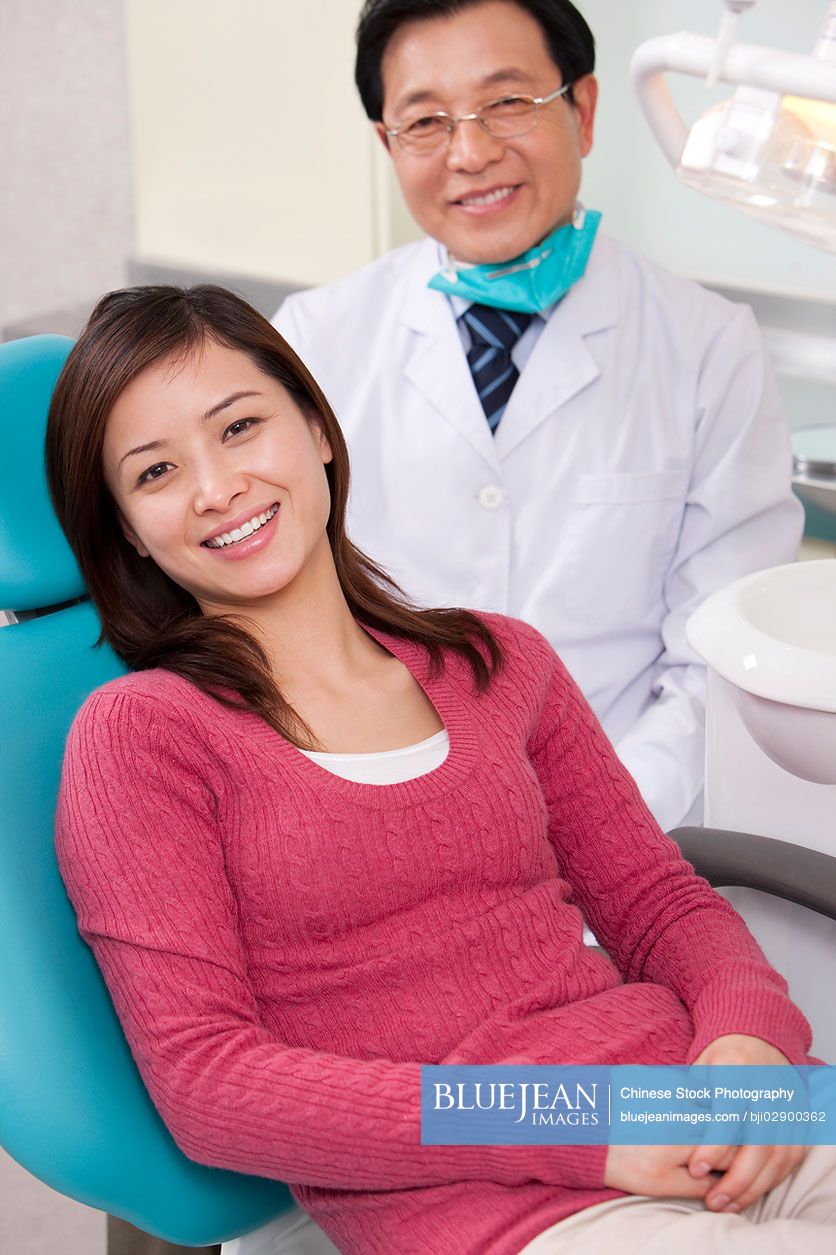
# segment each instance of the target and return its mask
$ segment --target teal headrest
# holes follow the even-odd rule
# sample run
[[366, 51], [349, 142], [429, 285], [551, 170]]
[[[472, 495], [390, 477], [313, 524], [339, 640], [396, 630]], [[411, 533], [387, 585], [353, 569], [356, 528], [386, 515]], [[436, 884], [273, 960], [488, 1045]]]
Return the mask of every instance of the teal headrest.
[[44, 467], [44, 444], [47, 413], [55, 383], [74, 343], [70, 338], [54, 335], [42, 335], [0, 344], [0, 418], [4, 438], [0, 474], [0, 609], [31, 610], [60, 604], [84, 595], [85, 589], [78, 566], [55, 517], [49, 498]]

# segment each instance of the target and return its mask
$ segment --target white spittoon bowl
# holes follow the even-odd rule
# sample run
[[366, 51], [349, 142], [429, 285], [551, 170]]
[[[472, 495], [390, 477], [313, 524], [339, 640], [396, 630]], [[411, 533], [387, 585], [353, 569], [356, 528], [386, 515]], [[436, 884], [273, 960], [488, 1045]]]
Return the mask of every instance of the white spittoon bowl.
[[801, 779], [820, 784], [836, 784], [836, 558], [777, 566], [745, 577], [710, 597], [689, 619], [686, 630], [689, 643], [713, 670], [734, 686], [734, 702], [749, 734], [774, 763]]

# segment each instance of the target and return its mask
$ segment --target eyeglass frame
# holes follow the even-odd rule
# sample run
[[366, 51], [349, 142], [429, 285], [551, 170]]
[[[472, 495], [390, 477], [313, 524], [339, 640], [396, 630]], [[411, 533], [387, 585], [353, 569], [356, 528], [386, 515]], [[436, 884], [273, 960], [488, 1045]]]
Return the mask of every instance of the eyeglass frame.
[[[450, 143], [457, 125], [464, 121], [475, 120], [492, 139], [513, 139], [519, 136], [496, 136], [489, 130], [482, 117], [483, 111], [505, 99], [515, 98], [530, 101], [535, 106], [533, 126], [527, 131], [520, 132], [521, 135], [527, 134], [536, 127], [540, 108], [565, 95], [571, 91], [575, 83], [569, 82], [544, 97], [534, 97], [524, 93], [509, 93], [487, 102], [476, 111], [455, 117], [443, 110], [421, 116], [430, 118], [447, 119], [449, 123], [447, 130], [447, 143]], [[401, 133], [420, 119], [415, 119], [396, 128], [385, 128], [384, 133], [387, 138], [398, 139], [404, 152], [415, 151], [405, 147], [400, 139]], [[440, 150], [443, 145], [439, 144], [435, 148], [427, 149], [426, 152]]]

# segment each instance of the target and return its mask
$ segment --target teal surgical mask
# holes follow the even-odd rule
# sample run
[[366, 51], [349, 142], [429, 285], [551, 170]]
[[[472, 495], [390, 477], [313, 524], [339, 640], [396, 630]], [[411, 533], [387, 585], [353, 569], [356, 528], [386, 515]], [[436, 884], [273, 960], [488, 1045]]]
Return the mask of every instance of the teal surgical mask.
[[508, 310], [533, 314], [539, 313], [559, 300], [584, 274], [602, 214], [577, 206], [572, 222], [556, 229], [540, 243], [520, 256], [505, 263], [469, 264], [451, 260], [428, 282], [430, 288], [477, 303]]

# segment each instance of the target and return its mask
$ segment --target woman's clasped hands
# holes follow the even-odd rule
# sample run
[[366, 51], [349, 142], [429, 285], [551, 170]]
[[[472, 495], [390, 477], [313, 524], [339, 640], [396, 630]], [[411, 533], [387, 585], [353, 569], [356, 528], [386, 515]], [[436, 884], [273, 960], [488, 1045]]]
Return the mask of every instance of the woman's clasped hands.
[[[660, 1198], [673, 1197], [703, 1200], [711, 1211], [736, 1213], [751, 1205], [782, 1182], [802, 1161], [808, 1150], [802, 1146], [738, 1145], [700, 1145], [663, 1146], [610, 1146], [605, 1165], [604, 1182], [607, 1186], [633, 1194]], [[789, 1061], [780, 1051], [761, 1039], [743, 1034], [732, 1034], [717, 1038], [693, 1061], [695, 1065], [788, 1065]]]

